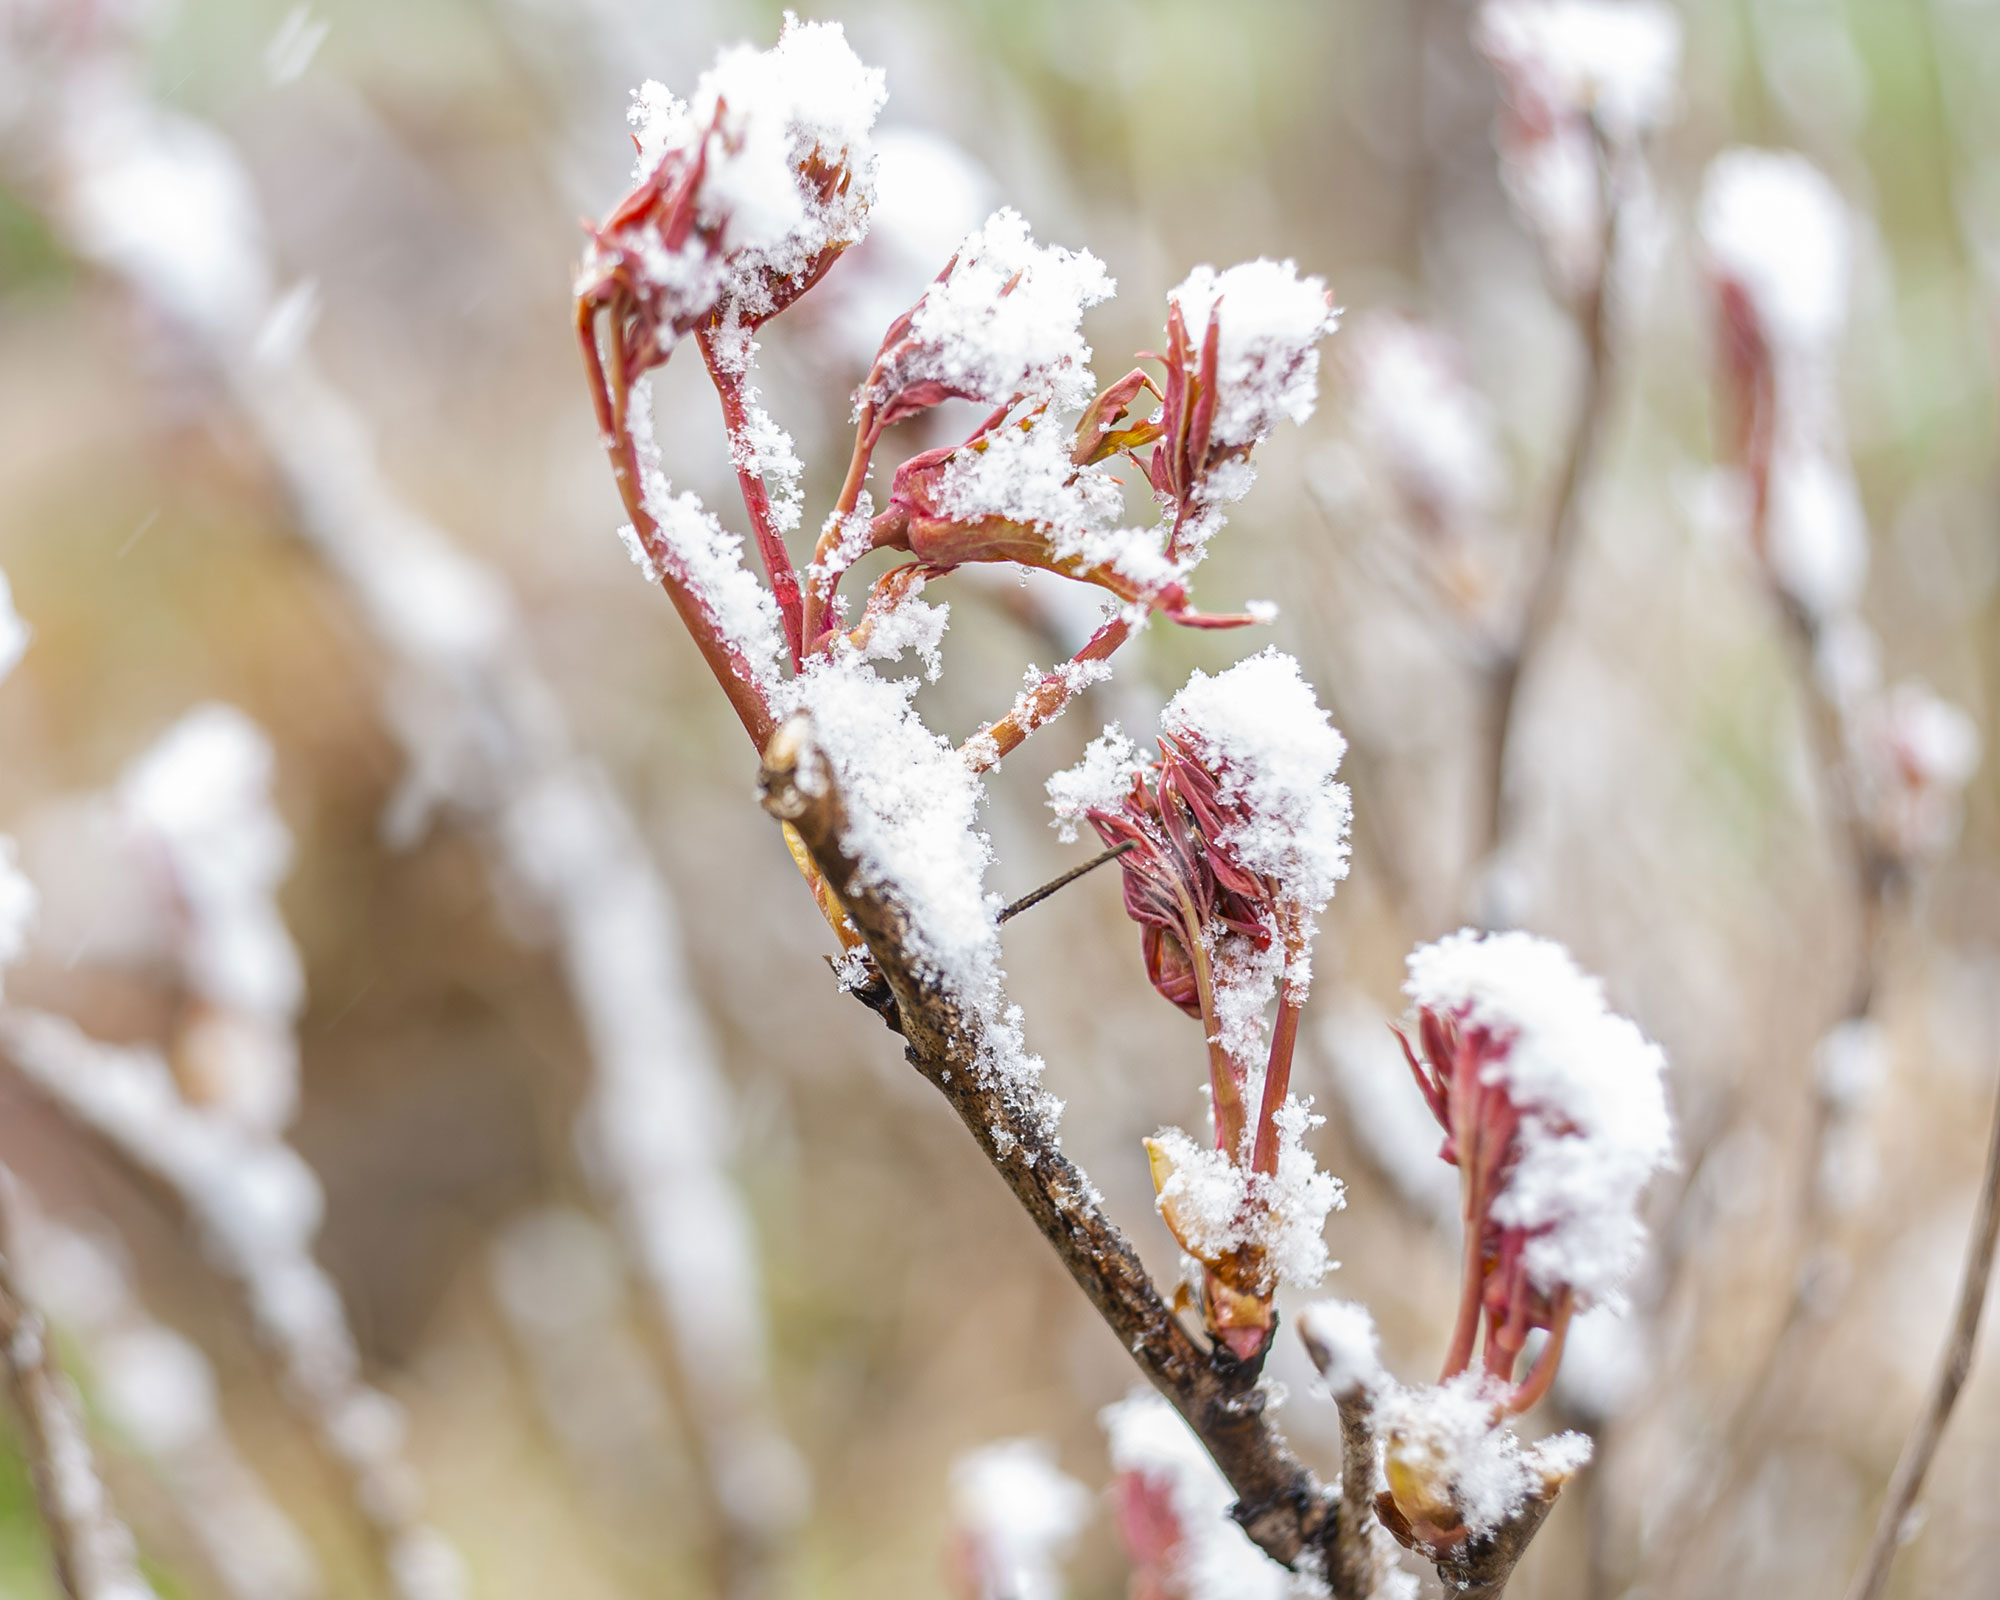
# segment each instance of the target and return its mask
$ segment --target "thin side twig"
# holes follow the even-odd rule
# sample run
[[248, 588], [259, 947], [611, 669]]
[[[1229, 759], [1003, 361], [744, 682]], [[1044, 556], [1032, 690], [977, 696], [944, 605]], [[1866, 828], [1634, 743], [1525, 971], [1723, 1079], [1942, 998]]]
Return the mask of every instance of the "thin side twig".
[[1547, 527], [1516, 633], [1490, 664], [1488, 675], [1489, 718], [1482, 776], [1479, 848], [1473, 857], [1476, 870], [1489, 870], [1512, 829], [1506, 794], [1506, 768], [1526, 668], [1540, 650], [1561, 607], [1581, 523], [1581, 501], [1602, 432], [1601, 415], [1611, 367], [1612, 299], [1610, 286], [1619, 238], [1619, 196], [1612, 169], [1613, 154], [1593, 121], [1592, 130], [1603, 222], [1596, 272], [1577, 307], [1576, 320], [1585, 342], [1585, 366], [1577, 406], [1554, 488]]
[[11, 1175], [0, 1170], [0, 1360], [20, 1422], [19, 1446], [26, 1456], [58, 1586], [69, 1600], [146, 1600], [156, 1594], [136, 1569], [133, 1539], [113, 1508], [96, 1471], [75, 1390], [58, 1362], [42, 1313], [26, 1300], [16, 1280], [11, 1258], [13, 1248]]
[[2000, 1239], [2000, 1094], [1996, 1098], [1983, 1178], [1953, 1320], [1926, 1405], [1915, 1423], [1896, 1466], [1864, 1558], [1848, 1590], [1846, 1600], [1879, 1600], [1887, 1585], [1889, 1571], [1947, 1423], [1971, 1371], [1983, 1309], [1991, 1280], [1996, 1249]]

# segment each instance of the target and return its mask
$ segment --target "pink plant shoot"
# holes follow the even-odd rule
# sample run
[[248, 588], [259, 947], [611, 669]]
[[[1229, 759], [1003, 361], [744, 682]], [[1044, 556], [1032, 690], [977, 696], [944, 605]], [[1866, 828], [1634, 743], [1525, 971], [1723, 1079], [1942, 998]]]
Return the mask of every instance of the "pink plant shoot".
[[[1139, 925], [1148, 977], [1162, 995], [1203, 1023], [1208, 1049], [1213, 1146], [1203, 1150], [1178, 1129], [1166, 1129], [1147, 1143], [1162, 1215], [1182, 1247], [1201, 1265], [1203, 1313], [1211, 1332], [1239, 1359], [1253, 1359], [1267, 1347], [1274, 1325], [1273, 1297], [1279, 1281], [1315, 1282], [1327, 1267], [1320, 1229], [1339, 1196], [1338, 1183], [1315, 1169], [1301, 1142], [1310, 1116], [1288, 1093], [1300, 1012], [1310, 990], [1314, 922], [1347, 869], [1350, 796], [1335, 777], [1345, 747], [1289, 657], [1270, 649], [1212, 678], [1198, 671], [1164, 712], [1157, 759], [1145, 762], [1117, 729], [1107, 730], [1078, 767], [1050, 781], [1051, 802], [1068, 831], [1084, 820], [1121, 854], [1126, 913]], [[1264, 1015], [1275, 994], [1278, 1017], [1263, 1051]]]
[[[1412, 952], [1405, 991], [1418, 1008], [1418, 1049], [1402, 1044], [1416, 1082], [1446, 1135], [1439, 1155], [1459, 1169], [1465, 1234], [1459, 1312], [1440, 1382], [1469, 1373], [1476, 1353], [1497, 1416], [1523, 1412], [1545, 1394], [1553, 1380], [1574, 1312], [1613, 1295], [1636, 1262], [1644, 1237], [1637, 1206], [1648, 1180], [1670, 1157], [1671, 1131], [1663, 1084], [1664, 1056], [1630, 1021], [1607, 1010], [1599, 983], [1583, 974], [1559, 945], [1522, 932], [1481, 935], [1468, 930]], [[1530, 1371], [1517, 1376], [1525, 1345], [1535, 1329], [1548, 1336]]]

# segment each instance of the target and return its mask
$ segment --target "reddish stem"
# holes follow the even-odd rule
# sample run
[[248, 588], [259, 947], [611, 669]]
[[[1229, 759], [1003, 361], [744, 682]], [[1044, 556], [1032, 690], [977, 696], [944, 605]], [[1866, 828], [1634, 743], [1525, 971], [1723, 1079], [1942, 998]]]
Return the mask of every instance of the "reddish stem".
[[646, 507], [635, 445], [626, 422], [625, 398], [629, 385], [622, 334], [615, 310], [610, 320], [612, 368], [608, 375], [596, 336], [596, 304], [580, 299], [576, 311], [576, 330], [585, 362], [594, 410], [620, 495], [636, 533], [680, 619], [717, 680], [760, 756], [778, 725], [745, 656], [727, 640], [711, 608], [686, 581], [677, 558]]
[[1255, 1172], [1275, 1177], [1278, 1162], [1279, 1134], [1275, 1118], [1288, 1093], [1292, 1061], [1302, 1006], [1290, 997], [1288, 984], [1281, 996], [1265, 1077], [1252, 1165]]
[[1199, 913], [1185, 885], [1175, 881], [1175, 891], [1181, 912], [1182, 935], [1194, 974], [1209, 1059], [1212, 1103], [1217, 1131], [1217, 1145], [1233, 1163], [1237, 1159], [1245, 1123], [1245, 1112], [1235, 1063], [1221, 1041], [1212, 974]]
[[[1034, 689], [1026, 692], [1007, 715], [979, 730], [959, 748], [974, 772], [988, 771], [1033, 733], [1062, 712], [1077, 695], [1070, 674], [1059, 668], [1045, 675]], [[1102, 625], [1071, 659], [1071, 666], [1107, 660], [1130, 636], [1132, 626], [1122, 615]]]
[[1505, 1403], [1504, 1414], [1518, 1415], [1527, 1411], [1546, 1395], [1556, 1376], [1574, 1307], [1572, 1295], [1566, 1289], [1560, 1295], [1546, 1341], [1527, 1377], [1513, 1392]]
[[749, 434], [749, 422], [742, 375], [718, 363], [710, 328], [697, 328], [695, 338], [706, 368], [719, 397], [744, 507], [750, 519], [759, 553], [779, 609], [794, 670], [803, 662], [803, 623], [800, 585], [789, 551], [774, 525], [769, 497]]

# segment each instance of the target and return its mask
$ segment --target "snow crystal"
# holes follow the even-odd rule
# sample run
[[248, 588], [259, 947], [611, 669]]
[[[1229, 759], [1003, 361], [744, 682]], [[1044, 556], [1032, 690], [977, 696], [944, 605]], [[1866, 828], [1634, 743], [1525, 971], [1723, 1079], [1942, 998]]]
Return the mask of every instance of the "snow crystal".
[[1198, 1440], [1167, 1401], [1152, 1391], [1138, 1391], [1099, 1412], [1114, 1472], [1137, 1476], [1164, 1493], [1172, 1506], [1180, 1537], [1173, 1559], [1182, 1592], [1191, 1600], [1279, 1600], [1289, 1592], [1291, 1576], [1257, 1548], [1230, 1515], [1236, 1497]]
[[1412, 952], [1405, 992], [1415, 1004], [1489, 1031], [1505, 1051], [1485, 1068], [1487, 1082], [1501, 1082], [1522, 1116], [1518, 1138], [1522, 1152], [1491, 1211], [1496, 1222], [1530, 1231], [1524, 1258], [1529, 1277], [1546, 1292], [1567, 1284], [1586, 1302], [1612, 1294], [1636, 1263], [1644, 1239], [1637, 1204], [1648, 1179], [1670, 1158], [1672, 1138], [1663, 1080], [1665, 1057], [1630, 1021], [1607, 1010], [1600, 982], [1583, 974], [1560, 945], [1519, 931], [1485, 936], [1466, 930]]
[[1211, 320], [1219, 321], [1216, 406], [1211, 436], [1215, 445], [1245, 448], [1264, 439], [1282, 419], [1302, 424], [1311, 414], [1317, 399], [1318, 343], [1335, 328], [1338, 318], [1321, 278], [1299, 278], [1295, 263], [1257, 259], [1220, 272], [1203, 264], [1169, 295], [1180, 308], [1196, 352], [1200, 352]]
[[1491, 0], [1481, 9], [1475, 35], [1479, 50], [1543, 100], [1565, 110], [1593, 116], [1611, 138], [1625, 142], [1660, 125], [1673, 108], [1681, 50], [1681, 26], [1671, 7], [1648, 0]]
[[1360, 1391], [1376, 1391], [1389, 1381], [1381, 1360], [1375, 1323], [1367, 1308], [1357, 1303], [1329, 1300], [1312, 1303], [1298, 1313], [1297, 1322], [1302, 1339], [1329, 1392], [1338, 1398]]
[[1348, 789], [1334, 778], [1347, 747], [1290, 656], [1270, 648], [1212, 677], [1197, 669], [1161, 715], [1162, 731], [1184, 742], [1217, 771], [1223, 802], [1244, 807], [1249, 816], [1222, 837], [1249, 871], [1273, 878], [1280, 898], [1299, 920], [1299, 948], [1293, 952], [1292, 994], [1302, 1000], [1310, 981], [1309, 944], [1314, 921], [1348, 871], [1351, 802]]
[[961, 1456], [952, 1465], [950, 1476], [954, 1522], [964, 1542], [964, 1554], [982, 1600], [1060, 1600], [1064, 1588], [1058, 1565], [1089, 1515], [1090, 1498], [1083, 1486], [1057, 1469], [1054, 1448], [1045, 1441], [1025, 1438], [995, 1442]]
[[1736, 148], [1716, 158], [1707, 170], [1698, 207], [1697, 229], [1714, 271], [1740, 286], [1752, 303], [1765, 330], [1778, 343], [1801, 349], [1824, 348], [1837, 336], [1846, 320], [1850, 271], [1851, 230], [1847, 205], [1830, 181], [1804, 157], [1790, 153]]
[[1116, 811], [1130, 792], [1134, 780], [1146, 770], [1148, 765], [1131, 740], [1113, 723], [1086, 747], [1085, 756], [1074, 766], [1054, 773], [1045, 784], [1054, 825], [1064, 843], [1075, 842], [1090, 810]]
[[[881, 70], [865, 67], [850, 49], [838, 23], [800, 23], [788, 13], [777, 47], [762, 52], [744, 44], [723, 51], [685, 104], [655, 81], [637, 90], [630, 115], [640, 148], [635, 180], [649, 178], [669, 156], [688, 156], [704, 141], [706, 162], [696, 205], [703, 224], [718, 228], [730, 259], [722, 271], [703, 271], [704, 262], [653, 250], [646, 261], [659, 286], [681, 297], [676, 312], [696, 318], [719, 298], [730, 311], [754, 319], [773, 310], [770, 282], [797, 280], [829, 246], [853, 243], [864, 234], [875, 180], [869, 133], [886, 96]], [[825, 166], [845, 168], [849, 180], [823, 200], [803, 169], [816, 156]]]
[[1114, 295], [1115, 284], [1100, 261], [1088, 252], [1034, 244], [1025, 220], [1012, 208], [1002, 208], [963, 241], [949, 275], [931, 287], [913, 312], [908, 342], [885, 379], [885, 387], [933, 381], [989, 405], [1005, 404], [1019, 395], [1072, 408], [1086, 403], [1096, 390], [1089, 364], [1091, 352], [1081, 337], [1082, 312]]
[[1169, 1174], [1159, 1186], [1155, 1204], [1190, 1253], [1210, 1263], [1247, 1248], [1262, 1253], [1264, 1290], [1283, 1284], [1312, 1287], [1332, 1268], [1322, 1233], [1329, 1213], [1345, 1205], [1344, 1189], [1338, 1178], [1318, 1170], [1303, 1135], [1324, 1121], [1293, 1097], [1275, 1113], [1280, 1142], [1276, 1176], [1254, 1172], [1212, 1145], [1199, 1145], [1179, 1128], [1162, 1128], [1149, 1143]]
[[732, 460], [738, 468], [764, 480], [770, 491], [771, 522], [780, 534], [796, 529], [802, 520], [803, 500], [801, 485], [803, 465], [795, 452], [792, 439], [759, 405], [757, 392], [753, 387], [743, 395], [747, 424], [732, 438]]

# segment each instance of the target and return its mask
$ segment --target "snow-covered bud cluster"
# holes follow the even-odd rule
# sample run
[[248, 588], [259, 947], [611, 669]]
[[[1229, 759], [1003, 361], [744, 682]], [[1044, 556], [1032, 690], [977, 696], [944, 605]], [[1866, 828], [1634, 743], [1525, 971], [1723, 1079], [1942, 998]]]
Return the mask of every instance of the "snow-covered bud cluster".
[[[1481, 936], [1468, 930], [1413, 952], [1405, 991], [1418, 1010], [1419, 1049], [1404, 1045], [1411, 1072], [1445, 1135], [1440, 1155], [1459, 1168], [1466, 1235], [1460, 1314], [1443, 1376], [1452, 1379], [1468, 1369], [1483, 1328], [1483, 1372], [1506, 1411], [1522, 1411], [1547, 1391], [1573, 1311], [1614, 1294], [1637, 1262], [1644, 1238], [1637, 1207], [1647, 1182], [1671, 1156], [1672, 1135], [1663, 1082], [1664, 1056], [1630, 1021], [1607, 1010], [1600, 983], [1582, 973], [1561, 946], [1519, 931]], [[1516, 1385], [1516, 1367], [1531, 1330], [1550, 1334], [1533, 1370]]]
[[1704, 181], [1697, 223], [1715, 305], [1729, 454], [1745, 476], [1753, 547], [1772, 585], [1807, 616], [1821, 622], [1853, 607], [1866, 580], [1869, 547], [1865, 517], [1842, 435], [1837, 392], [1837, 347], [1847, 319], [1852, 243], [1848, 206], [1824, 175], [1798, 155], [1743, 149], [1716, 158]]
[[1082, 1485], [1058, 1470], [1052, 1447], [1038, 1439], [1016, 1439], [994, 1442], [957, 1458], [950, 1473], [953, 1527], [948, 1566], [955, 1600], [1061, 1600], [1064, 1588], [1059, 1565], [1089, 1515], [1089, 1497]]
[[[1096, 740], [1080, 765], [1050, 780], [1057, 823], [1071, 833], [1086, 820], [1120, 855], [1126, 912], [1139, 926], [1148, 976], [1162, 995], [1202, 1021], [1207, 1035], [1215, 1138], [1206, 1149], [1178, 1129], [1165, 1129], [1147, 1144], [1161, 1212], [1178, 1242], [1202, 1266], [1204, 1310], [1210, 1327], [1239, 1357], [1255, 1356], [1269, 1341], [1272, 1295], [1279, 1282], [1315, 1283], [1328, 1267], [1321, 1230], [1342, 1195], [1336, 1181], [1317, 1170], [1302, 1138], [1315, 1119], [1287, 1093], [1299, 1011], [1308, 995], [1314, 921], [1347, 871], [1350, 799], [1335, 775], [1345, 747], [1290, 658], [1271, 649], [1212, 678], [1198, 671], [1162, 715], [1158, 758], [1149, 763], [1115, 727]], [[1282, 978], [1281, 1006], [1260, 1086], [1256, 1079], [1265, 1011]]]
[[762, 53], [744, 45], [723, 52], [685, 102], [654, 81], [637, 91], [631, 113], [638, 153], [634, 188], [598, 229], [576, 285], [580, 299], [617, 310], [635, 372], [662, 361], [681, 337], [711, 319], [740, 338], [799, 298], [865, 230], [875, 175], [869, 133], [885, 97], [882, 74], [856, 59], [837, 23], [800, 23], [789, 15], [777, 46]]
[[1277, 1600], [1291, 1592], [1291, 1575], [1256, 1549], [1230, 1514], [1236, 1497], [1197, 1439], [1165, 1400], [1150, 1391], [1140, 1391], [1100, 1412], [1114, 1474], [1111, 1494], [1118, 1530], [1132, 1564], [1129, 1600]]
[[1523, 1511], [1531, 1498], [1547, 1498], [1591, 1459], [1591, 1441], [1583, 1434], [1566, 1433], [1529, 1445], [1499, 1421], [1506, 1410], [1501, 1389], [1491, 1378], [1469, 1371], [1434, 1387], [1389, 1387], [1376, 1398], [1386, 1488], [1377, 1498], [1378, 1514], [1400, 1542], [1435, 1559], [1496, 1530]]
[[1705, 180], [1698, 221], [1715, 304], [1728, 453], [1743, 476], [1750, 544], [1763, 572], [1808, 642], [1818, 685], [1840, 725], [1846, 765], [1845, 799], [1878, 867], [1900, 871], [1944, 849], [1957, 831], [1960, 792], [1979, 761], [1980, 741], [1971, 719], [1920, 683], [1882, 684], [1879, 643], [1858, 611], [1869, 567], [1869, 528], [1841, 427], [1837, 366], [1839, 341], [1847, 322], [1852, 248], [1848, 207], [1828, 179], [1802, 157], [1787, 153], [1735, 149], [1716, 159]]
[[1155, 447], [1147, 463], [1151, 486], [1176, 519], [1169, 555], [1197, 555], [1218, 524], [1222, 506], [1243, 498], [1253, 479], [1247, 455], [1283, 421], [1304, 423], [1316, 405], [1320, 342], [1337, 326], [1338, 314], [1322, 279], [1299, 276], [1294, 263], [1258, 259], [1222, 271], [1201, 265], [1169, 295], [1165, 379]]
[[1627, 150], [1666, 121], [1674, 109], [1681, 44], [1680, 22], [1672, 8], [1655, 0], [1487, 0], [1475, 28], [1475, 43], [1499, 76], [1504, 101], [1497, 132], [1505, 181], [1513, 201], [1540, 238], [1555, 279], [1567, 292], [1578, 292], [1601, 275], [1607, 226], [1602, 161], [1608, 150]]
[[1008, 408], [1024, 401], [1072, 409], [1084, 405], [1095, 387], [1081, 330], [1083, 311], [1113, 297], [1116, 283], [1092, 253], [1036, 244], [1022, 216], [1003, 207], [964, 240], [936, 282], [912, 308], [892, 324], [858, 400], [872, 411], [877, 431], [953, 397]]

